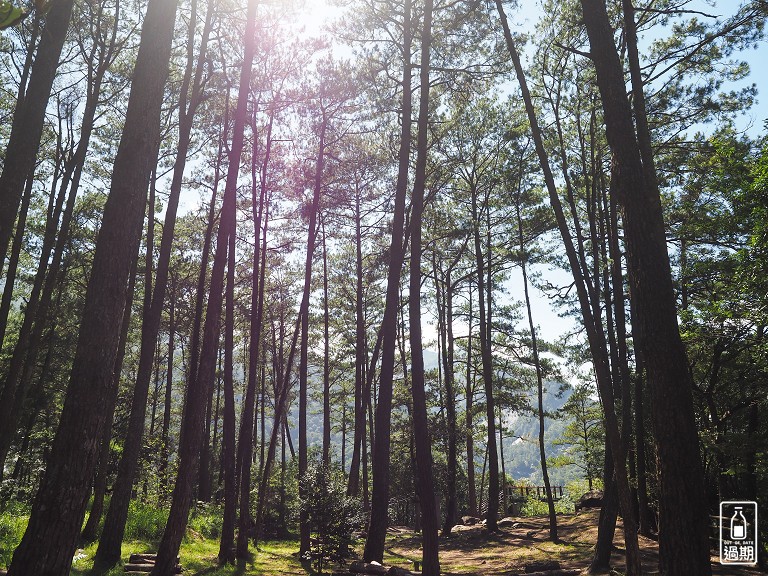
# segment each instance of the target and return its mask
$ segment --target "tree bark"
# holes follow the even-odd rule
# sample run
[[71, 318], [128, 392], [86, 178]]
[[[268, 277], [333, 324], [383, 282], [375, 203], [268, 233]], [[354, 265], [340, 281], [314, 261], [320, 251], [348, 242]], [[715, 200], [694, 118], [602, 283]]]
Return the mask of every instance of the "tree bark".
[[112, 435], [112, 429], [119, 385], [125, 355], [134, 295], [134, 289], [138, 262], [137, 258], [129, 278], [128, 295], [123, 315], [120, 338], [115, 363], [113, 393], [107, 408], [107, 414], [102, 435], [97, 474], [94, 483], [93, 501], [86, 524], [82, 531], [81, 538], [84, 542], [91, 542], [95, 540], [103, 509], [104, 500], [107, 488], [107, 476]]
[[[26, 532], [14, 555], [9, 572], [13, 576], [28, 574], [68, 574], [84, 516], [88, 490], [98, 455], [107, 399], [112, 391], [112, 378], [122, 316], [127, 298], [126, 289], [129, 273], [138, 251], [147, 188], [151, 169], [157, 156], [160, 134], [160, 115], [175, 20], [176, 2], [150, 0], [145, 17], [123, 133], [113, 168], [112, 182], [97, 242], [71, 375], [59, 426], [48, 465], [32, 510]], [[53, 4], [52, 12], [58, 14], [70, 1]]]
[[[127, 433], [103, 533], [94, 560], [94, 573], [106, 571], [119, 561], [122, 543], [131, 495], [142, 447], [148, 396], [167, 286], [177, 211], [195, 111], [201, 100], [201, 87], [207, 35], [210, 29], [211, 10], [209, 10], [194, 78], [192, 98], [188, 110], [186, 104], [186, 94], [192, 81], [193, 63], [194, 59], [191, 46], [181, 90], [179, 140], [163, 229], [154, 285], [150, 281], [150, 274], [154, 220], [154, 202], [150, 202], [149, 211], [147, 258], [147, 278], [145, 296], [145, 313], [143, 318], [139, 362], [132, 401]], [[193, 43], [197, 6], [196, 0], [192, 6], [188, 41]]]
[[406, 196], [409, 169], [412, 107], [412, 65], [410, 59], [412, 42], [411, 29], [411, 0], [405, 0], [403, 16], [403, 61], [401, 127], [398, 169], [390, 249], [385, 306], [381, 329], [382, 333], [382, 357], [380, 371], [380, 381], [375, 423], [375, 443], [373, 449], [371, 515], [363, 558], [367, 562], [375, 561], [382, 562], [386, 535], [389, 498], [390, 438], [392, 395], [397, 329], [397, 313], [399, 305], [399, 282], [404, 259], [404, 250], [403, 246]]
[[249, 0], [245, 33], [245, 53], [241, 72], [237, 108], [235, 114], [227, 177], [222, 209], [217, 238], [199, 365], [188, 381], [186, 404], [179, 445], [179, 467], [168, 521], [159, 548], [153, 576], [161, 576], [173, 570], [187, 522], [192, 499], [193, 477], [198, 467], [207, 400], [215, 378], [217, 342], [219, 334], [223, 284], [229, 235], [234, 228], [236, 211], [236, 188], [244, 140], [244, 132], [247, 119], [247, 103], [255, 49], [255, 32], [256, 0]]
[[5, 259], [26, 180], [33, 170], [42, 134], [47, 105], [73, 9], [74, 0], [60, 0], [53, 3], [46, 17], [35, 59], [30, 72], [29, 81], [23, 100], [19, 101], [14, 112], [11, 134], [7, 144], [0, 179], [0, 262]]
[[421, 294], [422, 226], [428, 145], [430, 77], [430, 56], [432, 31], [433, 0], [425, 0], [421, 38], [420, 77], [420, 93], [417, 140], [417, 156], [411, 200], [411, 246], [409, 292], [409, 319], [411, 359], [411, 386], [413, 405], [413, 423], [416, 465], [416, 487], [422, 511], [422, 575], [427, 576], [439, 576], [438, 539], [439, 521], [434, 488], [433, 468], [426, 399], [421, 320]]
[[[582, 0], [583, 12], [602, 100], [607, 139], [614, 156], [611, 176], [618, 180], [619, 202], [622, 207], [628, 271], [637, 310], [639, 344], [643, 350], [652, 398], [652, 414], [658, 451], [660, 483], [660, 515], [659, 540], [661, 572], [672, 576], [695, 573], [707, 576], [710, 572], [707, 507], [693, 406], [691, 377], [679, 332], [660, 196], [655, 171], [642, 101], [636, 104], [635, 117], [638, 121], [638, 139], [635, 138], [632, 109], [627, 97], [623, 70], [616, 48], [604, 0]], [[636, 100], [643, 88], [635, 72], [633, 80], [633, 95]]]
[[235, 428], [235, 404], [233, 366], [234, 330], [234, 293], [235, 271], [236, 218], [232, 214], [228, 242], [228, 254], [225, 314], [224, 369], [223, 381], [224, 395], [223, 436], [224, 505], [222, 528], [218, 558], [220, 564], [233, 563], [235, 558], [234, 547], [234, 533], [237, 498]]
[[614, 475], [615, 466], [613, 461], [610, 444], [606, 438], [603, 478], [603, 500], [598, 522], [598, 535], [594, 553], [589, 570], [590, 574], [603, 574], [610, 571], [610, 562], [619, 507], [617, 487]]

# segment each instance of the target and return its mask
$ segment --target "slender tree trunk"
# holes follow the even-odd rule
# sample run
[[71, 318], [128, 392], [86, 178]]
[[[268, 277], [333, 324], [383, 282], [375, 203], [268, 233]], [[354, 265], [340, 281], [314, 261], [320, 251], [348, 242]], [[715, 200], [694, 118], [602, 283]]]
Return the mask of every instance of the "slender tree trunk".
[[[126, 289], [129, 273], [138, 250], [147, 188], [151, 169], [157, 156], [160, 134], [160, 115], [175, 20], [176, 2], [151, 0], [147, 8], [123, 133], [113, 168], [111, 190], [105, 207], [87, 290], [77, 347], [60, 422], [50, 459], [35, 502], [25, 534], [13, 557], [9, 573], [15, 576], [26, 574], [68, 574], [83, 520], [89, 484], [93, 476], [105, 417], [107, 400], [112, 390], [112, 375], [120, 332], [121, 319], [127, 298]], [[68, 5], [67, 18], [71, 8], [71, 1], [54, 2], [50, 18]]]
[[695, 573], [705, 576], [711, 573], [706, 498], [692, 398], [692, 384], [684, 347], [680, 337], [660, 198], [642, 97], [642, 85], [636, 60], [636, 42], [629, 27], [628, 43], [638, 134], [636, 140], [632, 109], [626, 93], [623, 69], [615, 45], [605, 3], [599, 0], [582, 0], [583, 13], [603, 104], [607, 140], [614, 155], [612, 176], [618, 179], [619, 202], [622, 207], [628, 271], [637, 312], [639, 343], [644, 352], [649, 384], [652, 392], [652, 414], [657, 445], [660, 479], [660, 515], [659, 540], [661, 572], [670, 576]]
[[[325, 155], [325, 136], [329, 120], [323, 109], [319, 138], [319, 146], [315, 172], [312, 203], [310, 207], [307, 246], [304, 275], [303, 299], [308, 302], [311, 288], [312, 264], [315, 248], [318, 225], [317, 221], [322, 190]], [[307, 395], [309, 327], [309, 315], [305, 314], [301, 319], [301, 341], [299, 371], [299, 480], [306, 474], [308, 463], [307, 424]], [[310, 551], [310, 528], [306, 511], [302, 510], [300, 514], [300, 558]], [[304, 498], [303, 489], [303, 483], [300, 483], [300, 496]]]
[[18, 101], [14, 114], [10, 137], [7, 144], [3, 161], [3, 169], [0, 178], [0, 263], [5, 259], [26, 180], [33, 171], [42, 134], [46, 110], [74, 5], [74, 0], [60, 0], [53, 3], [46, 17], [35, 59], [30, 71], [29, 82], [22, 100]]
[[478, 515], [479, 511], [475, 478], [475, 474], [473, 424], [473, 401], [474, 391], [472, 369], [472, 291], [470, 285], [469, 294], [468, 319], [467, 354], [465, 392], [465, 434], [467, 461], [467, 477], [469, 496], [469, 511], [470, 515]]
[[524, 294], [531, 338], [531, 343], [534, 363], [536, 371], [539, 430], [538, 436], [541, 468], [548, 506], [549, 520], [549, 536], [552, 541], [557, 541], [557, 520], [546, 460], [545, 445], [545, 431], [543, 393], [544, 386], [542, 369], [538, 351], [538, 345], [535, 326], [531, 307], [527, 269], [527, 256], [523, 231], [523, 224], [519, 204], [517, 210], [518, 237], [521, 256], [521, 269], [523, 280]]
[[[649, 500], [647, 478], [646, 437], [645, 422], [645, 397], [644, 393], [645, 371], [642, 351], [638, 349], [634, 352], [636, 356], [636, 371], [633, 383], [634, 405], [635, 412], [634, 419], [636, 423], [635, 430], [635, 441], [637, 472], [638, 515], [639, 533], [646, 536], [652, 536], [656, 528], [654, 515], [650, 507]], [[635, 325], [634, 318], [631, 318], [632, 325]], [[630, 302], [630, 312], [633, 310]]]
[[[34, 169], [28, 177], [21, 203], [21, 207], [16, 226], [16, 230], [11, 248], [11, 253], [7, 268], [4, 275], [5, 282], [3, 288], [2, 300], [0, 302], [0, 349], [2, 349], [6, 331], [8, 317], [10, 310], [21, 251], [26, 224], [26, 220], [30, 203], [34, 181]], [[2, 463], [0, 463], [0, 478], [2, 475]]]
[[197, 500], [203, 502], [210, 502], [212, 497], [213, 470], [211, 460], [211, 435], [210, 430], [211, 426], [213, 401], [212, 395], [213, 391], [212, 385], [210, 391], [206, 399], [205, 410], [203, 422], [203, 437], [201, 442], [198, 471]]
[[589, 574], [604, 574], [610, 571], [610, 563], [617, 518], [619, 510], [618, 492], [614, 473], [615, 467], [612, 456], [610, 444], [606, 438], [604, 467], [603, 474], [603, 500], [598, 522], [598, 535], [594, 553], [589, 569]]
[[421, 82], [417, 142], [417, 157], [411, 201], [411, 251], [410, 266], [409, 311], [411, 362], [411, 385], [413, 404], [413, 420], [416, 463], [416, 487], [420, 502], [423, 517], [422, 532], [423, 561], [422, 572], [423, 576], [439, 576], [438, 539], [439, 521], [434, 488], [433, 467], [427, 410], [422, 342], [421, 311], [421, 266], [422, 252], [421, 225], [423, 214], [428, 146], [430, 73], [430, 55], [432, 31], [433, 0], [426, 0], [424, 5], [423, 24], [421, 38], [420, 81]]
[[356, 333], [355, 379], [353, 448], [347, 490], [347, 496], [357, 496], [359, 492], [359, 483], [361, 451], [365, 451], [365, 421], [366, 417], [364, 389], [365, 371], [365, 346], [366, 336], [364, 310], [363, 273], [362, 251], [361, 208], [360, 190], [356, 190], [355, 207], [355, 238], [356, 260]]
[[[117, 396], [114, 392], [107, 408], [107, 414], [102, 435], [97, 474], [94, 483], [94, 490], [93, 501], [86, 524], [82, 531], [81, 538], [84, 542], [91, 542], [95, 540], [103, 509], [104, 500], [107, 488], [107, 476], [112, 435], [111, 433], [116, 405]], [[126, 305], [124, 309], [119, 343], [115, 364], [113, 390], [117, 392], [119, 385], [125, 355], [133, 303], [135, 282], [138, 262], [138, 258], [133, 267], [129, 280]]]
[[448, 475], [446, 501], [446, 511], [443, 529], [443, 535], [449, 535], [457, 519], [457, 428], [456, 399], [454, 367], [453, 303], [453, 286], [451, 278], [451, 271], [450, 267], [445, 276], [444, 288], [445, 292], [443, 305], [445, 309], [444, 318], [444, 374], [446, 393], [447, 437], [447, 459]]
[[218, 558], [221, 564], [234, 563], [235, 558], [234, 541], [234, 533], [237, 498], [235, 428], [235, 404], [233, 366], [234, 330], [235, 241], [236, 239], [235, 220], [233, 219], [229, 233], [228, 248], [227, 281], [225, 299], [224, 378], [223, 459], [224, 481], [224, 507], [222, 528]]
[[401, 129], [397, 179], [392, 227], [385, 307], [382, 323], [382, 357], [378, 400], [376, 408], [375, 431], [376, 441], [373, 448], [373, 459], [372, 474], [373, 478], [371, 516], [363, 557], [365, 561], [382, 561], [386, 534], [389, 497], [390, 434], [393, 380], [397, 329], [397, 312], [399, 305], [399, 282], [404, 259], [403, 246], [406, 196], [409, 169], [412, 109], [412, 66], [410, 60], [412, 42], [411, 29], [411, 0], [406, 0], [404, 5], [403, 22], [403, 59]]
[[247, 119], [247, 103], [255, 49], [256, 0], [249, 0], [245, 33], [245, 53], [241, 71], [237, 108], [235, 113], [231, 150], [221, 216], [217, 238], [199, 366], [188, 382], [185, 413], [182, 426], [179, 448], [179, 467], [168, 521], [159, 548], [153, 576], [163, 576], [173, 570], [187, 522], [192, 499], [194, 473], [198, 467], [207, 399], [210, 394], [215, 375], [217, 342], [219, 333], [224, 273], [229, 235], [235, 226], [236, 206], [236, 189]]
[[485, 302], [486, 296], [485, 261], [482, 252], [480, 236], [480, 217], [476, 189], [472, 193], [472, 209], [475, 256], [480, 328], [480, 342], [483, 378], [486, 400], [486, 409], [489, 489], [487, 501], [486, 526], [489, 531], [497, 531], [497, 526], [499, 499], [499, 479], [498, 454], [495, 425], [496, 420], [493, 385], [493, 373], [491, 349], [491, 343], [488, 337], [487, 315]]
[[[255, 162], [252, 166], [253, 184], [252, 204], [254, 214], [257, 214], [254, 224], [256, 240], [253, 258], [253, 274], [254, 280], [252, 289], [250, 339], [248, 382], [241, 432], [240, 446], [242, 465], [240, 487], [240, 503], [237, 547], [236, 556], [244, 560], [248, 555], [248, 531], [251, 519], [250, 511], [251, 467], [253, 458], [254, 408], [261, 347], [264, 306], [267, 236], [269, 209], [267, 201], [267, 177], [272, 145], [272, 131], [274, 114], [272, 110], [266, 136], [267, 140], [264, 158], [261, 167], [259, 193], [258, 200], [256, 196]], [[263, 242], [259, 248], [259, 236], [262, 232], [262, 216], [263, 218]]]
[[[282, 354], [279, 362], [280, 366], [286, 366], [276, 394], [275, 411], [269, 445], [265, 459], [259, 489], [259, 498], [257, 506], [256, 533], [254, 540], [254, 545], [258, 544], [260, 538], [272, 465], [275, 457], [277, 442], [285, 416], [291, 384], [290, 378], [300, 331], [301, 319], [303, 315], [308, 313], [309, 303], [309, 297], [302, 299], [286, 364], [282, 363]], [[284, 339], [284, 335], [281, 331], [281, 345]]]
[[[151, 188], [147, 248], [147, 278], [145, 296], [145, 312], [143, 320], [140, 356], [127, 433], [104, 529], [94, 561], [94, 573], [102, 572], [116, 564], [119, 560], [132, 489], [135, 479], [142, 448], [148, 396], [155, 350], [157, 345], [168, 279], [176, 217], [195, 110], [201, 101], [201, 88], [207, 38], [210, 28], [211, 10], [209, 10], [197, 65], [194, 76], [193, 97], [187, 110], [186, 95], [191, 83], [194, 58], [193, 45], [189, 47], [187, 65], [181, 90], [179, 142], [163, 229], [154, 287], [152, 287], [150, 270], [152, 261], [154, 217], [154, 181]], [[193, 43], [197, 4], [193, 1], [188, 40]]]
[[168, 493], [169, 438], [173, 383], [176, 320], [175, 315], [176, 287], [175, 275], [171, 275], [171, 291], [169, 297], [169, 326], [166, 383], [164, 398], [164, 404], [161, 434], [161, 452], [158, 473], [161, 495], [161, 501], [166, 501]]

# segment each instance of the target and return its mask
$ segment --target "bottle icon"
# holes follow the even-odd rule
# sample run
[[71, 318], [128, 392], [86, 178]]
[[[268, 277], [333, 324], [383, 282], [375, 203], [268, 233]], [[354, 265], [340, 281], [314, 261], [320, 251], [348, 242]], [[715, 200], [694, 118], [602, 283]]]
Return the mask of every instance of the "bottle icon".
[[747, 522], [742, 512], [742, 507], [734, 507], [734, 513], [731, 519], [731, 538], [735, 540], [745, 540], [747, 537]]

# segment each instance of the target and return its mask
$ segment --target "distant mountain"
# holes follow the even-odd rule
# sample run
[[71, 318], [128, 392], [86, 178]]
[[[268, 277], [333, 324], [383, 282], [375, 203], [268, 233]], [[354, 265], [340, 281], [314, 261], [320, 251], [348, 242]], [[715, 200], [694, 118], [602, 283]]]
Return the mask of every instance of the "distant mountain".
[[[527, 479], [537, 485], [543, 484], [538, 441], [539, 427], [538, 417], [532, 411], [525, 413], [513, 413], [505, 416], [505, 433], [511, 436], [504, 441], [503, 449], [505, 472], [515, 480]], [[548, 459], [563, 452], [567, 447], [553, 445], [553, 441], [561, 436], [567, 424], [564, 420], [545, 417], [545, 452]], [[564, 405], [570, 396], [572, 390], [566, 389], [560, 396], [560, 382], [546, 382], [543, 399], [545, 413], [553, 414]], [[557, 468], [549, 466], [548, 471], [552, 485], [563, 485], [578, 478], [578, 471], [574, 466]], [[537, 393], [533, 389], [528, 396], [529, 405], [534, 408], [537, 404]]]
[[[539, 486], [543, 481], [540, 464], [538, 441], [538, 420], [532, 409], [525, 412], [510, 412], [505, 415], [503, 448], [504, 466], [505, 472], [515, 480], [527, 479]], [[545, 422], [545, 449], [548, 459], [564, 451], [566, 447], [553, 445], [553, 441], [561, 436], [567, 423], [563, 420], [546, 417]], [[309, 446], [320, 446], [322, 442], [322, 417], [320, 412], [321, 406], [318, 402], [310, 400], [307, 422]], [[561, 383], [550, 381], [545, 384], [544, 402], [545, 412], [552, 414], [564, 405], [572, 391], [567, 389], [560, 395]], [[579, 472], [574, 466], [560, 468], [549, 467], [549, 475], [553, 485], [563, 485], [579, 477]], [[298, 440], [298, 430], [296, 425], [298, 414], [297, 408], [294, 404], [289, 414], [289, 420], [292, 439], [296, 447]], [[429, 370], [437, 367], [439, 358], [436, 352], [429, 350], [424, 350], [425, 369]], [[476, 466], [479, 473], [483, 465], [483, 455], [482, 450], [479, 446], [476, 452]], [[341, 445], [341, 434], [334, 433], [331, 440], [334, 451], [339, 450]], [[528, 395], [528, 402], [531, 407], [536, 406], [537, 400], [536, 391], [532, 389]], [[351, 453], [347, 453], [348, 464]]]

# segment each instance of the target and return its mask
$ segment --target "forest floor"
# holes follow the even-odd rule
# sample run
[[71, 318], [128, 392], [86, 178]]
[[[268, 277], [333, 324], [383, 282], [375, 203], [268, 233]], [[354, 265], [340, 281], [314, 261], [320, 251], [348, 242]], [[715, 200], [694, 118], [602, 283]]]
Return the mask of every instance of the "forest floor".
[[[544, 517], [531, 517], [515, 519], [514, 525], [502, 527], [498, 533], [490, 534], [481, 526], [463, 527], [448, 538], [440, 537], [440, 559], [442, 573], [446, 576], [504, 576], [524, 571], [525, 564], [535, 560], [558, 560], [564, 569], [587, 569], [597, 535], [598, 510], [588, 510], [576, 515], [558, 515], [559, 543], [553, 543], [548, 540], [548, 519]], [[268, 541], [261, 544], [252, 561], [243, 566], [222, 567], [217, 565], [218, 542], [193, 533], [187, 536], [180, 553], [185, 576], [231, 576], [264, 575], [268, 576], [311, 575], [316, 573], [297, 560], [298, 542], [294, 540]], [[392, 527], [389, 532], [384, 563], [413, 570], [413, 561], [421, 559], [420, 536], [408, 528]], [[655, 541], [641, 537], [640, 542], [644, 573], [649, 575], [658, 574], [658, 546]], [[747, 567], [720, 566], [717, 556], [712, 556], [713, 574], [719, 576], [756, 576], [764, 573]], [[625, 570], [622, 527], [620, 519], [616, 532], [612, 562], [615, 575], [623, 574]], [[80, 559], [73, 564], [73, 575], [83, 575], [87, 573], [95, 546], [79, 551]], [[151, 547], [141, 542], [129, 542], [124, 545], [123, 558], [134, 552], [152, 552]], [[110, 576], [121, 574], [123, 570], [119, 567], [110, 572]], [[357, 547], [361, 553], [362, 545], [361, 540]]]
[[[597, 523], [599, 510], [587, 510], [575, 515], [558, 515], [558, 535], [561, 542], [555, 543], [549, 541], [549, 526], [548, 517], [531, 517], [515, 519], [514, 525], [502, 527], [497, 534], [490, 534], [481, 527], [465, 527], [459, 532], [449, 538], [440, 538], [440, 552], [441, 572], [447, 576], [499, 576], [524, 572], [524, 565], [535, 560], [557, 560], [563, 569], [583, 569], [586, 574], [597, 537]], [[397, 528], [391, 531], [391, 542], [386, 549], [391, 557], [384, 560], [406, 568], [413, 567], [409, 560], [420, 558], [419, 537], [411, 531]], [[648, 538], [639, 537], [644, 574], [652, 575], [658, 573], [658, 543]], [[765, 574], [758, 570], [740, 566], [721, 566], [715, 554], [712, 558], [712, 573], [718, 576], [748, 576]], [[612, 565], [616, 574], [623, 574], [625, 569], [622, 523], [619, 519], [615, 535]]]

